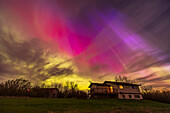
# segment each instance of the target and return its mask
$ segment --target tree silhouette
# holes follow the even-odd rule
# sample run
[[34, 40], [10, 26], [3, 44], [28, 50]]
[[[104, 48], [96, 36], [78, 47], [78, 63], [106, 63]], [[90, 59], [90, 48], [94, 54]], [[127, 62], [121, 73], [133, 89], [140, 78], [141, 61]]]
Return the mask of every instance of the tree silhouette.
[[134, 80], [132, 80], [128, 78], [125, 76], [123, 76], [123, 77], [119, 75], [120, 76], [115, 76], [114, 80], [117, 82], [121, 82], [132, 83], [138, 83], [138, 81]]
[[3, 83], [2, 82], [0, 86], [1, 94], [2, 95], [10, 96], [14, 96], [18, 95], [19, 96], [26, 95], [27, 91], [27, 89], [30, 89], [31, 87], [31, 82], [29, 82], [29, 81], [22, 78], [18, 79], [12, 80], [9, 80]]

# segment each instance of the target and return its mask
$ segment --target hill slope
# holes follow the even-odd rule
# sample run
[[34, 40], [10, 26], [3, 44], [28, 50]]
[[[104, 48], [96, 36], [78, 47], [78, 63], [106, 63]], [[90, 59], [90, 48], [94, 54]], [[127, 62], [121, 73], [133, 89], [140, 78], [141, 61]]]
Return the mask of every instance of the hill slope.
[[119, 112], [129, 112], [133, 113], [148, 112], [154, 112], [152, 113], [161, 112], [166, 112], [166, 113], [170, 112], [170, 104], [163, 103], [147, 100], [128, 100], [108, 99], [103, 99], [89, 100], [69, 99], [56, 99], [36, 98], [0, 98], [0, 113], [47, 113], [66, 112], [112, 112], [110, 113]]

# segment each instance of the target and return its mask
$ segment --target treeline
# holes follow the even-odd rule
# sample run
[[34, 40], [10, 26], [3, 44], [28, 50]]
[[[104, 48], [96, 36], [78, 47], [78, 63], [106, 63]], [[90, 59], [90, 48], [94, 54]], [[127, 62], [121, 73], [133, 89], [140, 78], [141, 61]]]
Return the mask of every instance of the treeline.
[[30, 81], [29, 83], [29, 81], [22, 78], [18, 79], [12, 80], [9, 80], [4, 82], [0, 84], [0, 96], [20, 96], [35, 97], [48, 98], [49, 96], [49, 91], [43, 89], [50, 88], [54, 88], [58, 91], [57, 96], [59, 98], [86, 98], [88, 97], [87, 93], [78, 89], [78, 84], [76, 83], [67, 81], [65, 86], [64, 86], [61, 84], [53, 84], [50, 86], [46, 86], [48, 85], [43, 84], [39, 86], [32, 86]]
[[161, 102], [170, 103], [170, 91], [155, 90], [154, 90], [152, 91], [146, 92], [142, 92], [143, 94], [143, 98], [145, 99], [157, 101]]
[[141, 91], [144, 99], [157, 101], [161, 102], [170, 103], [170, 91], [168, 90], [155, 90], [151, 87], [153, 86], [148, 85], [144, 85], [142, 86], [141, 87]]

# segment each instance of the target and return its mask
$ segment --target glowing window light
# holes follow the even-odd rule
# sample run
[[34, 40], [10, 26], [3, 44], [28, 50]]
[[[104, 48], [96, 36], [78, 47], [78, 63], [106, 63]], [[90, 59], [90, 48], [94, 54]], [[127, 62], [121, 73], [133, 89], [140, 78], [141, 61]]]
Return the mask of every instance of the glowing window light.
[[119, 88], [122, 89], [123, 89], [123, 85], [119, 85]]
[[111, 94], [113, 91], [113, 87], [111, 85], [110, 90]]

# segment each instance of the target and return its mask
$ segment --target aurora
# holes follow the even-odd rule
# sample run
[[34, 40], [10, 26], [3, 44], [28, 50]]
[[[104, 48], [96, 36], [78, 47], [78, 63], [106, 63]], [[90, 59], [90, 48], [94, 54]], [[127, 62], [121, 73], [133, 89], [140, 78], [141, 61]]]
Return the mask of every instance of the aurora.
[[[93, 81], [102, 82], [106, 80], [112, 80], [115, 76], [119, 75], [138, 80], [143, 84], [149, 84], [156, 88], [163, 88], [168, 89], [170, 86], [170, 68], [169, 43], [170, 29], [169, 25], [170, 13], [170, 2], [166, 0], [162, 2], [159, 0], [152, 2], [148, 1], [108, 0], [93, 1], [89, 0], [43, 0], [1, 0], [0, 3], [0, 82], [10, 79], [21, 77], [25, 77], [34, 83], [45, 83], [49, 84], [55, 82], [63, 83], [66, 81], [73, 81], [78, 83], [81, 89], [86, 89], [90, 83], [89, 81]], [[48, 72], [55, 67], [59, 67], [61, 70], [67, 68], [73, 70], [73, 73], [69, 74], [63, 72], [59, 75]]]

